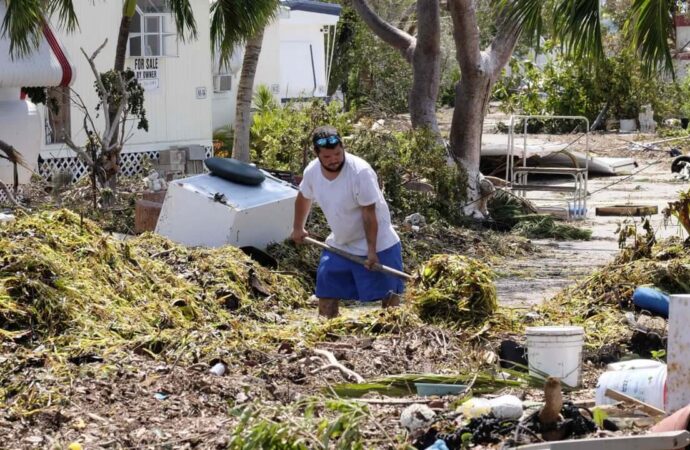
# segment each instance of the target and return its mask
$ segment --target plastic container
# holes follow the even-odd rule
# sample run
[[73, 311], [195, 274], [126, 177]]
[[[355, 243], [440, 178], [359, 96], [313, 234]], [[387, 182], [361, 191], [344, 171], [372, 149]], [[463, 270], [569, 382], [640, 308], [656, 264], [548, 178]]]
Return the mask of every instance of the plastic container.
[[664, 363], [655, 360], [641, 359], [633, 359], [635, 360], [619, 361], [621, 362], [611, 363], [606, 366], [607, 371], [633, 370], [646, 369], [651, 369], [660, 367], [664, 365]]
[[633, 303], [640, 308], [665, 318], [669, 318], [669, 305], [670, 297], [664, 293], [656, 289], [645, 287], [637, 287], [633, 294]]
[[429, 396], [436, 395], [440, 396], [445, 395], [455, 395], [463, 393], [467, 390], [467, 386], [458, 384], [449, 384], [427, 383], [415, 383], [416, 390], [419, 396]]
[[666, 387], [667, 369], [665, 364], [659, 367], [642, 369], [610, 371], [603, 373], [599, 378], [596, 389], [596, 404], [601, 405], [617, 403], [616, 401], [605, 396], [606, 389], [613, 389], [656, 407], [664, 410], [666, 402]]
[[542, 327], [526, 327], [526, 336], [528, 352], [529, 373], [534, 376], [552, 376], [560, 378], [561, 382], [571, 387], [580, 385], [581, 377], [582, 349], [584, 341], [584, 328], [576, 326], [544, 326]]

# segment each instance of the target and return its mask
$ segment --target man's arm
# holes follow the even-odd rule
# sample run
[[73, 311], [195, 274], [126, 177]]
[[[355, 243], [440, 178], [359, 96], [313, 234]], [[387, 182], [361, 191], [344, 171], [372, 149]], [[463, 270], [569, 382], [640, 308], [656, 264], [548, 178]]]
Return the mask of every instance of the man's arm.
[[362, 207], [362, 213], [363, 223], [368, 250], [367, 258], [365, 264], [368, 269], [371, 269], [375, 264], [379, 262], [376, 252], [378, 229], [378, 223], [376, 215], [376, 203]]
[[305, 228], [307, 218], [311, 208], [312, 200], [305, 198], [300, 191], [297, 196], [295, 202], [295, 209], [294, 214], [293, 229], [291, 237], [293, 241], [300, 244], [304, 242], [304, 238], [309, 235]]

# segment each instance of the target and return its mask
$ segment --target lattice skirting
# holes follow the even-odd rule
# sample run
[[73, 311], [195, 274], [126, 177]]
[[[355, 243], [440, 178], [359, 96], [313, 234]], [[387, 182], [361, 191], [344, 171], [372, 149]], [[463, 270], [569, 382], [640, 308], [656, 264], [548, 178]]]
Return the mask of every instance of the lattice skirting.
[[[53, 174], [61, 172], [69, 172], [73, 174], [72, 182], [76, 182], [84, 176], [88, 176], [88, 167], [77, 156], [72, 157], [43, 159], [39, 157], [38, 166], [38, 174], [49, 183], [52, 179]], [[122, 153], [120, 156], [120, 174], [125, 177], [142, 176], [146, 176], [144, 160], [157, 160], [159, 157], [159, 151], [145, 151], [143, 152], [136, 152]], [[4, 192], [0, 189], [0, 205], [4, 205], [9, 204], [9, 200], [6, 196]], [[213, 150], [212, 146], [204, 146], [207, 158], [213, 156]], [[19, 197], [21, 197], [21, 188]]]

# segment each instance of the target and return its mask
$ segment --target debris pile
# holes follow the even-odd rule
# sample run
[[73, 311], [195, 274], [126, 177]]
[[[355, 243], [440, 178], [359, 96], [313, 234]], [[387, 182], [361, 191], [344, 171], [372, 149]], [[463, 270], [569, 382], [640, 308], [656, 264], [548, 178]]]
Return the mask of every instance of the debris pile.
[[294, 277], [270, 272], [251, 261], [240, 250], [229, 247], [217, 249], [186, 249], [160, 237], [149, 234], [122, 242], [109, 237], [94, 223], [66, 210], [26, 216], [0, 228], [0, 338], [4, 344], [3, 353], [11, 352], [12, 364], [0, 364], [0, 402], [14, 403], [20, 400], [19, 409], [31, 409], [50, 399], [52, 393], [44, 392], [34, 396], [26, 394], [27, 367], [47, 367], [58, 377], [66, 375], [64, 365], [68, 362], [78, 363], [103, 360], [128, 352], [163, 358], [171, 357], [181, 363], [196, 363], [221, 357], [257, 330], [246, 321], [257, 324], [278, 322], [289, 311], [306, 305], [307, 294]]
[[498, 308], [495, 285], [493, 281], [494, 277], [490, 268], [480, 261], [460, 255], [435, 255], [421, 269], [420, 276], [417, 283], [410, 287], [407, 298], [414, 306], [422, 320], [432, 323], [442, 323], [456, 327], [464, 327], [481, 323], [494, 314]]

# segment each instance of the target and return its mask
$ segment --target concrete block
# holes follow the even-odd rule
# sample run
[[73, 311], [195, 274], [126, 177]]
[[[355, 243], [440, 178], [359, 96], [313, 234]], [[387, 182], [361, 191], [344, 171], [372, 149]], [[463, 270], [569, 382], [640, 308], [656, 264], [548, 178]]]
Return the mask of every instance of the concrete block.
[[206, 150], [203, 146], [199, 145], [191, 145], [185, 148], [187, 153], [186, 158], [189, 161], [202, 161], [206, 159]]
[[161, 150], [159, 153], [159, 165], [167, 165], [184, 164], [186, 157], [186, 153], [185, 149], [169, 149], [165, 150]]

